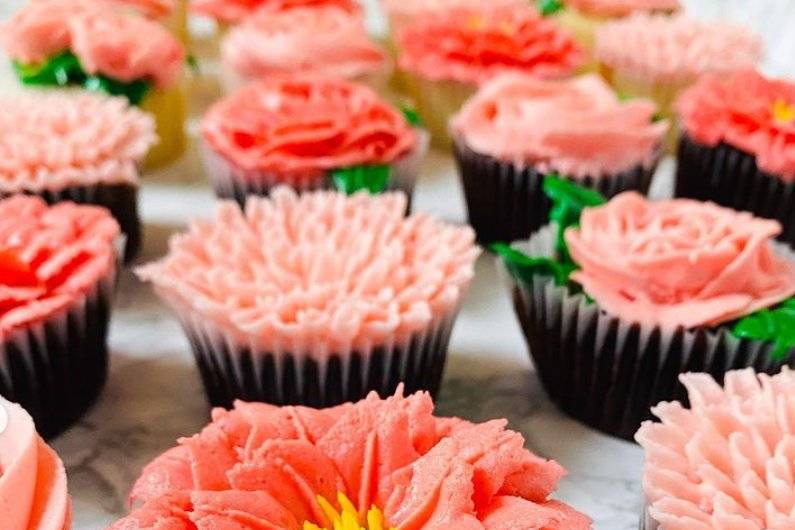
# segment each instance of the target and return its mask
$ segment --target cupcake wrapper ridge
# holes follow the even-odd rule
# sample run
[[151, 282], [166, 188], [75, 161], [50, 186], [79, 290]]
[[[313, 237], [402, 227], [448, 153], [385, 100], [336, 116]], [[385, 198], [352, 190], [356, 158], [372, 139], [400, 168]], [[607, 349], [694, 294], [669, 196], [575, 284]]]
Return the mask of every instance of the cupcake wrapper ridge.
[[[556, 286], [551, 279], [538, 277], [531, 283], [520, 283], [513, 279], [503, 267], [502, 271], [509, 279], [514, 305], [542, 384], [552, 400], [572, 417], [605, 433], [631, 441], [642, 421], [652, 419], [650, 408], [660, 402], [676, 400], [687, 404], [686, 391], [677, 378], [684, 372], [707, 372], [721, 383], [726, 371], [750, 367], [761, 373], [777, 374], [784, 365], [795, 366], [795, 350], [784, 360], [775, 360], [772, 354], [774, 347], [771, 343], [736, 338], [726, 329], [666, 330], [659, 327], [632, 322], [610, 315], [601, 310], [583, 294], [572, 294], [567, 287]], [[555, 233], [552, 226], [546, 226], [525, 243], [523, 250], [533, 256], [553, 256]]]
[[658, 530], [659, 526], [659, 523], [651, 517], [648, 510], [648, 506], [644, 504], [643, 510], [641, 516], [639, 526], [639, 530]]
[[[543, 182], [548, 173], [539, 171], [532, 166], [520, 167], [513, 163], [503, 161], [489, 155], [478, 153], [466, 146], [461, 139], [454, 141], [454, 154], [463, 186], [467, 205], [469, 222], [475, 229], [479, 243], [487, 244], [497, 241], [507, 242], [526, 239], [534, 232], [549, 222], [549, 216], [552, 205], [550, 200], [543, 191]], [[638, 165], [627, 171], [610, 176], [573, 179], [580, 184], [598, 191], [609, 198], [625, 191], [634, 190], [646, 195], [657, 167], [657, 159], [648, 167]]]

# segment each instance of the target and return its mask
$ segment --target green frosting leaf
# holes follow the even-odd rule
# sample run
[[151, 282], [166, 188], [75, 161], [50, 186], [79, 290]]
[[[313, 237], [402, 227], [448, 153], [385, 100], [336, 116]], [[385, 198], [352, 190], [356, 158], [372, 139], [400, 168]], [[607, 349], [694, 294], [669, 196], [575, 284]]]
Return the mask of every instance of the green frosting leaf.
[[186, 54], [186, 63], [191, 70], [195, 75], [201, 75], [201, 69], [200, 64], [196, 56], [192, 54]]
[[373, 194], [377, 194], [386, 191], [392, 168], [388, 165], [360, 165], [336, 170], [332, 172], [332, 179], [337, 190], [349, 195], [361, 190], [366, 190]]
[[408, 105], [401, 105], [400, 109], [408, 123], [413, 127], [421, 127], [423, 124], [422, 120], [419, 114], [416, 109]]
[[562, 10], [565, 6], [563, 0], [537, 0], [537, 5], [539, 10], [544, 17], [549, 16], [558, 12]]
[[768, 341], [774, 344], [773, 356], [775, 360], [784, 360], [791, 349], [795, 348], [795, 298], [791, 298], [772, 309], [762, 309], [737, 321], [732, 329], [732, 334], [739, 338]]
[[115, 96], [124, 96], [134, 105], [139, 105], [148, 92], [151, 87], [150, 83], [144, 80], [138, 80], [128, 83], [124, 83], [102, 75], [96, 75], [88, 77], [83, 85], [87, 90], [103, 92]]
[[572, 263], [562, 263], [550, 258], [542, 257], [531, 257], [505, 243], [498, 242], [491, 245], [492, 250], [501, 257], [512, 276], [523, 282], [531, 282], [533, 277], [538, 275], [553, 278], [556, 284], [562, 286], [567, 284], [570, 275], [576, 268]]
[[550, 220], [557, 223], [556, 249], [561, 260], [566, 263], [572, 263], [564, 235], [566, 230], [570, 227], [575, 227], [579, 225], [581, 213], [585, 208], [599, 206], [607, 202], [606, 198], [596, 191], [579, 185], [572, 181], [553, 173], [544, 178], [543, 189], [545, 193], [551, 200], [553, 204], [550, 214]]

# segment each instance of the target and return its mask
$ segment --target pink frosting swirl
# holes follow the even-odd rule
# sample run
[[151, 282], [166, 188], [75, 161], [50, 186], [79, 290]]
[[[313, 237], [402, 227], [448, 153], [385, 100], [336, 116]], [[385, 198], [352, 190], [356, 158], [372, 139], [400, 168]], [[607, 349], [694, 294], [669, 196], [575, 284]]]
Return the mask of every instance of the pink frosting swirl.
[[67, 489], [67, 478], [63, 463], [53, 450], [38, 436], [32, 418], [23, 408], [0, 397], [0, 518], [3, 530], [69, 530], [71, 526], [71, 504]]
[[156, 140], [155, 127], [152, 117], [129, 105], [126, 99], [82, 92], [66, 93], [51, 93], [47, 92], [0, 97], [0, 192], [59, 190], [72, 186], [83, 186], [102, 183], [137, 183], [138, 172], [136, 167]]
[[259, 10], [266, 10], [272, 12], [284, 11], [299, 7], [312, 7], [335, 6], [343, 9], [351, 13], [361, 13], [361, 8], [356, 0], [192, 0], [191, 9], [198, 14], [213, 18], [225, 23], [232, 24], [238, 23]]
[[45, 320], [66, 308], [80, 297], [89, 293], [101, 278], [113, 272], [116, 260], [113, 244], [119, 233], [119, 226], [105, 208], [79, 205], [65, 201], [49, 208], [40, 198], [29, 196], [14, 196], [0, 202], [0, 339], [5, 339], [17, 329]]
[[621, 17], [633, 14], [639, 12], [676, 12], [681, 8], [681, 4], [679, 0], [565, 0], [566, 6], [574, 8], [581, 12], [593, 15], [605, 17]]
[[548, 499], [565, 470], [555, 462], [544, 460], [523, 448], [523, 436], [506, 428], [506, 419], [477, 424], [433, 415], [433, 403], [428, 393], [418, 393], [404, 399], [400, 392], [384, 400], [373, 393], [361, 402], [320, 410], [302, 407], [276, 407], [264, 404], [237, 402], [233, 410], [214, 409], [212, 423], [198, 434], [182, 441], [147, 466], [133, 489], [130, 500], [144, 505], [109, 530], [141, 529], [196, 530], [206, 528], [238, 528], [237, 521], [250, 521], [251, 528], [301, 530], [304, 520], [330, 527], [315, 496], [320, 495], [336, 504], [337, 492], [343, 492], [363, 512], [373, 505], [383, 510], [390, 527], [417, 530], [505, 530], [509, 529], [588, 530], [591, 525], [587, 517], [564, 504]]
[[213, 105], [202, 121], [202, 136], [209, 146], [232, 162], [244, 168], [271, 171], [288, 175], [315, 175], [321, 179], [327, 170], [364, 164], [389, 164], [411, 151], [417, 143], [417, 135], [402, 114], [365, 86], [329, 77], [282, 77], [251, 84]]
[[401, 68], [430, 80], [449, 80], [478, 85], [499, 73], [507, 71], [520, 71], [544, 78], [557, 78], [572, 74], [584, 61], [584, 53], [571, 36], [558, 27], [551, 19], [543, 17], [531, 6], [507, 7], [453, 10], [436, 14], [432, 18], [417, 20], [400, 31], [398, 38], [401, 50], [399, 61]]
[[485, 83], [452, 120], [452, 130], [473, 150], [521, 165], [533, 165], [544, 171], [555, 171], [575, 177], [598, 176], [618, 173], [639, 165], [649, 166], [655, 159], [668, 126], [666, 122], [652, 123], [656, 107], [650, 100], [638, 99], [622, 102], [599, 76], [589, 75], [565, 81], [544, 81], [525, 74], [507, 73]]
[[771, 239], [782, 231], [778, 223], [707, 203], [684, 199], [651, 202], [636, 192], [627, 192], [617, 196], [604, 206], [586, 209], [582, 214], [580, 227], [567, 230], [565, 237], [574, 260], [581, 268], [571, 276], [606, 311], [621, 318], [666, 328], [712, 326], [735, 319], [773, 305], [795, 294], [795, 265], [776, 255], [771, 245]]
[[707, 22], [695, 20], [683, 15], [668, 16], [639, 13], [629, 17], [604, 24], [597, 28], [595, 54], [598, 60], [614, 70], [641, 80], [653, 82], [661, 81], [689, 84], [705, 73], [712, 72], [722, 74], [756, 65], [762, 57], [762, 42], [760, 37], [744, 26], [720, 22]]
[[150, 80], [160, 88], [165, 88], [173, 84], [183, 70], [185, 55], [182, 45], [161, 25], [134, 14], [120, 12], [109, 4], [84, 0], [49, 0], [29, 3], [14, 15], [9, 22], [1, 27], [5, 52], [13, 59], [23, 63], [38, 63], [59, 52], [70, 50], [76, 55], [85, 71], [91, 74], [99, 73], [124, 82], [129, 82], [141, 79]]
[[241, 77], [248, 80], [263, 79], [277, 74], [308, 73], [336, 76], [351, 79], [385, 70], [387, 61], [384, 51], [368, 37], [362, 14], [354, 13], [335, 5], [315, 7], [301, 7], [275, 13], [268, 10], [259, 11], [233, 30], [222, 44], [222, 58]]
[[709, 374], [686, 374], [679, 377], [687, 389], [691, 408], [687, 409], [677, 402], [659, 404], [653, 411], [662, 423], [645, 422], [635, 437], [645, 450], [643, 484], [649, 505], [649, 515], [659, 523], [660, 530], [752, 530], [787, 529], [795, 527], [795, 482], [791, 465], [795, 458], [795, 438], [792, 433], [795, 410], [795, 374], [786, 367], [777, 375], [756, 374], [750, 369], [726, 373], [723, 389]]
[[460, 303], [474, 273], [473, 265], [479, 251], [473, 243], [473, 230], [445, 225], [422, 213], [405, 219], [406, 198], [397, 192], [376, 196], [361, 193], [350, 197], [333, 192], [316, 192], [299, 195], [285, 187], [276, 189], [268, 200], [250, 198], [244, 212], [232, 202], [221, 202], [213, 222], [194, 222], [189, 233], [173, 239], [169, 255], [164, 260], [138, 269], [139, 276], [155, 284], [157, 290], [181, 312], [191, 311], [247, 344], [254, 340], [266, 351], [286, 351], [286, 347], [319, 354], [361, 348], [393, 339], [399, 341], [428, 326], [432, 319], [446, 315]]
[[176, 8], [176, 4], [177, 0], [105, 0], [120, 7], [128, 9], [133, 9], [149, 18], [158, 20], [170, 16]]
[[777, 176], [786, 182], [795, 182], [795, 82], [769, 79], [752, 70], [737, 72], [727, 77], [705, 76], [681, 96], [678, 102], [678, 110], [687, 134], [700, 143], [713, 147], [724, 142], [755, 156], [760, 169]]

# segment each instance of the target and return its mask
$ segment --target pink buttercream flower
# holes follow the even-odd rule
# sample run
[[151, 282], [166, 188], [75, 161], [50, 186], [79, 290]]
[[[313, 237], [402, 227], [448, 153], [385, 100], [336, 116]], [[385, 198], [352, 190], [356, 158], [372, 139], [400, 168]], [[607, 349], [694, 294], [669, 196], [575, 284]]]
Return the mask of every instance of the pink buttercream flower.
[[151, 19], [162, 19], [172, 14], [176, 7], [177, 0], [104, 0], [125, 9], [133, 9]]
[[273, 12], [283, 11], [299, 7], [310, 7], [337, 6], [353, 14], [361, 12], [361, 7], [356, 0], [192, 0], [191, 9], [196, 13], [213, 18], [225, 23], [233, 24], [241, 21], [259, 10], [265, 10]]
[[752, 70], [743, 70], [726, 77], [705, 76], [681, 96], [678, 102], [678, 109], [686, 133], [699, 143], [713, 147], [723, 142], [755, 156], [759, 168], [788, 182], [795, 182], [795, 83], [789, 81], [769, 79]]
[[572, 7], [584, 13], [598, 16], [609, 17], [621, 17], [640, 12], [674, 12], [680, 10], [681, 4], [679, 0], [566, 0], [564, 4], [568, 7]]
[[606, 312], [625, 319], [666, 328], [712, 326], [733, 320], [778, 303], [795, 294], [795, 265], [776, 255], [770, 241], [782, 230], [776, 221], [758, 218], [710, 203], [681, 199], [652, 202], [632, 191], [617, 196], [604, 206], [585, 209], [579, 228], [570, 228], [565, 235], [572, 257], [581, 268], [571, 276]]

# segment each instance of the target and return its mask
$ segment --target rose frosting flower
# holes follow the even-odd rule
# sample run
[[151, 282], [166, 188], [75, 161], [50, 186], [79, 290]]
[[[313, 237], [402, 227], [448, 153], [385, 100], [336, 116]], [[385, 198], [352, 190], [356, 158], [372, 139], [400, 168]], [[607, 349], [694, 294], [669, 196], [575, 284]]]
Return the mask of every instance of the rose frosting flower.
[[[476, 425], [456, 418], [433, 417], [433, 404], [428, 394], [420, 393], [405, 398], [399, 393], [383, 400], [373, 393], [363, 401], [323, 410], [237, 402], [233, 410], [214, 409], [212, 423], [196, 436], [179, 440], [179, 445], [148, 464], [132, 490], [131, 501], [143, 506], [112, 526], [111, 530], [167, 528], [177, 530], [230, 527], [244, 521], [253, 527], [280, 530], [330, 528], [336, 512], [342, 511], [359, 522], [343, 528], [388, 528], [424, 530], [440, 529], [480, 530], [533, 529], [584, 530], [590, 528], [590, 519], [562, 503], [548, 498], [565, 472], [555, 461], [547, 461], [524, 449], [522, 435], [505, 429], [504, 419]], [[373, 515], [369, 525], [362, 517], [369, 511]]]
[[584, 61], [584, 53], [571, 36], [558, 27], [552, 20], [543, 17], [530, 6], [452, 10], [427, 19], [416, 21], [402, 30], [398, 38], [401, 50], [399, 61], [401, 68], [431, 80], [452, 80], [470, 84], [479, 84], [504, 71], [521, 71], [541, 78], [557, 78], [572, 74]]
[[156, 140], [153, 118], [129, 105], [126, 99], [81, 92], [77, 93], [37, 93], [0, 97], [0, 193], [10, 193], [24, 191], [56, 191], [72, 186], [83, 186], [101, 183], [137, 183], [137, 167]]
[[707, 22], [695, 20], [683, 15], [668, 16], [639, 13], [629, 17], [604, 24], [597, 28], [595, 57], [608, 67], [636, 79], [653, 82], [659, 81], [689, 84], [705, 73], [725, 74], [738, 69], [752, 67], [758, 63], [762, 56], [762, 42], [760, 37], [744, 26], [722, 22]]
[[191, 9], [196, 13], [216, 19], [222, 22], [231, 24], [239, 22], [259, 10], [266, 10], [272, 12], [284, 11], [299, 7], [337, 6], [352, 14], [361, 12], [361, 8], [356, 0], [192, 0]]
[[622, 17], [639, 12], [674, 12], [680, 10], [681, 4], [679, 0], [565, 0], [565, 5], [576, 9], [581, 12], [596, 16], [609, 17]]
[[173, 13], [176, 7], [176, 0], [106, 0], [120, 7], [125, 8], [133, 9], [151, 19], [159, 20], [167, 17]]
[[202, 121], [202, 135], [207, 144], [228, 160], [244, 168], [288, 174], [314, 175], [321, 179], [328, 170], [364, 164], [389, 164], [410, 152], [417, 144], [417, 135], [400, 111], [385, 102], [372, 90], [362, 85], [326, 77], [290, 78], [286, 77], [268, 80], [249, 85], [213, 105]]
[[17, 329], [48, 318], [67, 307], [79, 297], [88, 293], [98, 281], [114, 270], [115, 258], [113, 244], [119, 233], [118, 225], [105, 208], [77, 205], [66, 201], [50, 207], [37, 197], [14, 196], [0, 201], [0, 339], [5, 339]]
[[622, 102], [599, 76], [589, 75], [566, 81], [544, 81], [525, 74], [507, 72], [484, 84], [452, 120], [452, 130], [473, 150], [524, 166], [533, 165], [546, 172], [555, 171], [575, 177], [600, 176], [622, 172], [638, 165], [648, 166], [653, 162], [668, 126], [666, 122], [652, 123], [656, 109], [652, 101], [637, 99]]
[[276, 12], [265, 10], [259, 11], [233, 30], [222, 44], [222, 58], [237, 74], [245, 79], [264, 79], [275, 74], [294, 73], [298, 72], [331, 75], [347, 79], [351, 79], [385, 70], [387, 62], [384, 52], [368, 36], [362, 16], [335, 5], [313, 7], [302, 7]]
[[37, 434], [32, 418], [23, 408], [0, 397], [0, 518], [3, 530], [69, 530], [71, 526], [71, 505], [67, 490], [67, 478], [63, 463], [56, 454]]
[[617, 196], [604, 206], [584, 209], [579, 228], [569, 228], [564, 235], [572, 257], [580, 269], [571, 276], [608, 313], [633, 321], [661, 326], [665, 328], [715, 326], [772, 306], [795, 294], [795, 265], [776, 255], [770, 241], [781, 229], [779, 223], [707, 203], [683, 199], [651, 202], [632, 191]]
[[662, 423], [645, 422], [635, 437], [647, 452], [642, 483], [649, 503], [648, 514], [661, 530], [721, 530], [728, 529], [759, 530], [792, 528], [795, 524], [795, 486], [792, 463], [795, 458], [795, 439], [792, 434], [795, 411], [795, 374], [786, 367], [777, 375], [756, 374], [751, 369], [726, 373], [723, 389], [709, 374], [686, 374], [679, 377], [687, 389], [691, 408], [687, 409], [677, 402], [659, 404], [653, 411]]
[[753, 70], [743, 70], [726, 77], [705, 76], [681, 96], [678, 102], [678, 110], [687, 134], [698, 143], [713, 147], [723, 142], [755, 156], [759, 168], [788, 182], [795, 182], [795, 83], [783, 80], [768, 79]]

